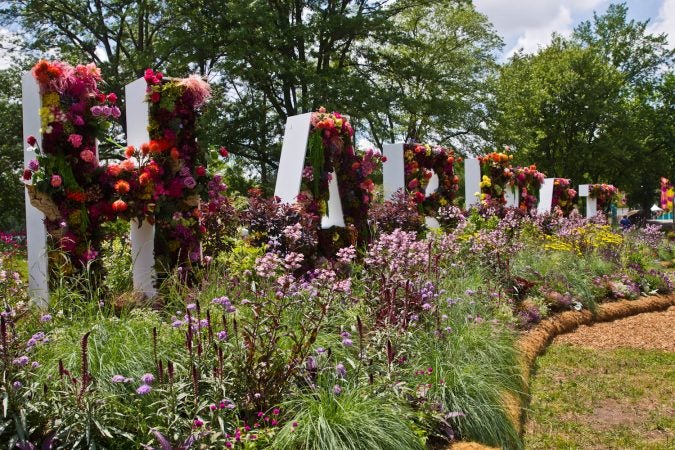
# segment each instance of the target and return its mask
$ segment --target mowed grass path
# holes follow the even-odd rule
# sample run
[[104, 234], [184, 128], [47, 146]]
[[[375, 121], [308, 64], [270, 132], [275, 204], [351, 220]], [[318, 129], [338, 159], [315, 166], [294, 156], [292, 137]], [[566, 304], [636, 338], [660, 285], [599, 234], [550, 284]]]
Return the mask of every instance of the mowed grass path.
[[563, 343], [553, 343], [537, 361], [531, 387], [532, 398], [529, 408], [525, 439], [527, 449], [675, 449], [675, 352], [630, 348], [596, 349]]

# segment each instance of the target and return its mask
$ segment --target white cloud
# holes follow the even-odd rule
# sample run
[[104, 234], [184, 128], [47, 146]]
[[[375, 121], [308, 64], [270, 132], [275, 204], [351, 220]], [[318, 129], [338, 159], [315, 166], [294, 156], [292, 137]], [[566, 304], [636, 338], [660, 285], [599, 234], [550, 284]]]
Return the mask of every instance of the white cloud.
[[659, 9], [658, 15], [650, 27], [648, 31], [655, 34], [665, 33], [668, 34], [668, 41], [671, 49], [675, 48], [675, 0], [664, 0]]
[[507, 45], [504, 56], [508, 57], [521, 48], [526, 52], [533, 52], [550, 42], [552, 33], [556, 32], [565, 36], [569, 35], [580, 17], [585, 17], [602, 5], [608, 3], [608, 0], [473, 0], [477, 9], [487, 15], [489, 19], [494, 25], [498, 33], [502, 35]]

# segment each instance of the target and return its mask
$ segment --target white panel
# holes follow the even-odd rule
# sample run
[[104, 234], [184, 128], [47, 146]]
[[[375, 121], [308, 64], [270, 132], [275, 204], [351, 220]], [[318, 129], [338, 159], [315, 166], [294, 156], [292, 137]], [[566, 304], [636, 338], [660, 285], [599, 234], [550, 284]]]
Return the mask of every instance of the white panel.
[[[156, 275], [154, 267], [155, 263], [154, 252], [154, 226], [145, 221], [139, 229], [137, 220], [132, 220], [130, 224], [130, 237], [132, 249], [133, 275], [133, 288], [151, 298], [157, 294], [154, 285]], [[147, 84], [143, 77], [125, 86], [127, 133], [127, 144], [137, 148], [150, 140], [148, 131], [149, 119], [148, 105], [145, 100]]]
[[[283, 203], [294, 203], [298, 194], [299, 194], [308, 142], [312, 113], [305, 114], [288, 117], [286, 124], [275, 188], [275, 196], [279, 197]], [[314, 174], [315, 177], [321, 174]]]
[[[47, 235], [44, 223], [45, 215], [31, 205], [27, 191], [25, 195], [26, 217], [27, 251], [29, 278], [29, 294], [34, 303], [41, 308], [47, 308], [49, 300], [48, 271]], [[41, 141], [39, 109], [41, 104], [39, 85], [30, 72], [25, 72], [22, 77], [23, 136], [24, 154], [24, 167], [27, 168], [30, 160], [35, 159], [36, 155], [34, 151], [28, 149], [26, 142], [28, 136], [34, 136], [41, 146]]]
[[330, 173], [331, 179], [329, 183], [329, 196], [327, 208], [328, 216], [322, 217], [321, 224], [322, 228], [326, 229], [334, 226], [341, 227], [345, 227], [344, 217], [340, 198], [338, 182], [337, 178], [334, 172]]
[[156, 296], [156, 290], [154, 284], [156, 276], [154, 268], [154, 241], [155, 227], [145, 220], [140, 227], [137, 218], [130, 221], [130, 236], [132, 248], [133, 285], [135, 290], [141, 292], [150, 298]]
[[404, 144], [400, 143], [383, 144], [383, 154], [387, 159], [383, 164], [383, 178], [384, 200], [390, 200], [395, 192], [402, 189], [405, 190], [404, 153]]
[[471, 206], [480, 204], [480, 184], [481, 178], [480, 163], [478, 159], [474, 158], [469, 158], [464, 160], [465, 168], [465, 199], [466, 209], [469, 209]]
[[507, 184], [504, 188], [505, 192], [506, 207], [511, 207], [518, 208], [519, 204], [519, 197], [518, 186], [512, 185]]
[[537, 208], [537, 213], [542, 214], [547, 213], [551, 211], [553, 195], [554, 185], [555, 178], [545, 178], [543, 183], [540, 189], [539, 196], [539, 202]]
[[590, 185], [586, 184], [582, 185], [579, 185], [579, 189], [578, 192], [579, 196], [583, 197], [587, 197], [589, 195], [589, 191]]

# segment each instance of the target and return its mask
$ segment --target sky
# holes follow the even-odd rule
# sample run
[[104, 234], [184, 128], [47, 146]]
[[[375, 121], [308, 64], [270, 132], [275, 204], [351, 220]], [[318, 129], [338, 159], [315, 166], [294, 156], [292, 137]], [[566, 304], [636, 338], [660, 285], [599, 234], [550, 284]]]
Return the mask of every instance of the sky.
[[[504, 61], [521, 48], [526, 53], [535, 53], [539, 47], [549, 44], [553, 31], [567, 37], [575, 26], [584, 21], [592, 19], [594, 10], [599, 14], [604, 13], [610, 4], [622, 2], [607, 0], [473, 0], [476, 9], [486, 15], [504, 41], [505, 45], [500, 60]], [[641, 21], [650, 20], [649, 31], [659, 33], [666, 32], [669, 36], [669, 44], [672, 49], [675, 43], [675, 0], [624, 0], [628, 7], [629, 18]]]
[[[593, 11], [603, 14], [611, 3], [617, 3], [617, 0], [473, 0], [476, 8], [487, 16], [503, 39], [505, 45], [499, 61], [504, 61], [520, 49], [527, 53], [532, 53], [549, 42], [553, 31], [567, 37], [576, 25], [585, 20], [593, 19]], [[629, 18], [641, 21], [650, 20], [649, 32], [666, 32], [669, 36], [669, 44], [671, 48], [675, 47], [675, 0], [624, 0], [628, 7]], [[0, 68], [6, 67], [9, 63], [0, 44]], [[10, 31], [0, 27], [0, 38]]]

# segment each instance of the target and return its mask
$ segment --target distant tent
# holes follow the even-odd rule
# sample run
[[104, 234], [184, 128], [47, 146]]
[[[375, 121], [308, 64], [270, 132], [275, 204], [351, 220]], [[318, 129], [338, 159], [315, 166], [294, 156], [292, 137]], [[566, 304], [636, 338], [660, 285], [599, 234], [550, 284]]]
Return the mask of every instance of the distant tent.
[[657, 212], [662, 211], [664, 210], [658, 206], [655, 203], [651, 208], [650, 210], [653, 212]]

